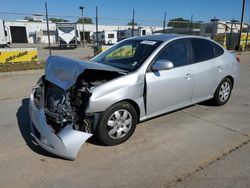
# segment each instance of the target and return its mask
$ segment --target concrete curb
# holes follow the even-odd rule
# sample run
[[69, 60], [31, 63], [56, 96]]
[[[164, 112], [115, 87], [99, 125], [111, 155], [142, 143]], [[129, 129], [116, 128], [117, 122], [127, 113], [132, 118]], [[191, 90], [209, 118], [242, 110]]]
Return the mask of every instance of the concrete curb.
[[44, 69], [40, 69], [36, 70], [31, 70], [21, 71], [5, 72], [0, 72], [0, 77], [15, 76], [27, 75], [38, 74], [42, 74], [44, 73]]

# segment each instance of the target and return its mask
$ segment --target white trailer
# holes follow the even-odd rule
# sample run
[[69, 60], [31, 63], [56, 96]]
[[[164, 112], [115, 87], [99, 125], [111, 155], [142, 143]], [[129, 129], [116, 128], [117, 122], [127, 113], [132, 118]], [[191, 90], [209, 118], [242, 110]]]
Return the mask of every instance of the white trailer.
[[77, 28], [75, 23], [56, 23], [56, 27], [57, 43], [59, 47], [77, 47], [78, 43], [78, 39], [77, 41], [78, 35]]
[[153, 31], [148, 28], [147, 29], [142, 27], [138, 27], [140, 28], [134, 29], [133, 32], [131, 28], [122, 30], [119, 30], [117, 31], [118, 41], [120, 41], [127, 38], [134, 36], [139, 36], [150, 35], [154, 34], [151, 32]]
[[7, 35], [7, 31], [5, 30], [5, 26], [3, 21], [4, 20], [0, 19], [0, 47], [4, 47], [7, 46], [7, 37], [6, 39]]
[[[103, 44], [107, 44], [109, 45], [117, 43], [117, 31], [100, 31], [102, 32], [98, 32], [98, 39], [99, 43]], [[96, 43], [96, 33], [93, 33], [93, 38]]]

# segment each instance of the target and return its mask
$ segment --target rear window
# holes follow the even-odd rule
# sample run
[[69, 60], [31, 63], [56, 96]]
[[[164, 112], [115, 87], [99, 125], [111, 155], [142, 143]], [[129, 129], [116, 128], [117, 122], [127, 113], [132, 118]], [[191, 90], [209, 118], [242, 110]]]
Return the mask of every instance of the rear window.
[[193, 49], [193, 59], [194, 63], [205, 61], [211, 59], [215, 57], [214, 52], [214, 47], [212, 43], [208, 40], [200, 39], [191, 39], [191, 41]]
[[214, 48], [214, 53], [215, 57], [216, 57], [220, 56], [224, 54], [224, 49], [218, 45], [214, 43], [212, 43]]

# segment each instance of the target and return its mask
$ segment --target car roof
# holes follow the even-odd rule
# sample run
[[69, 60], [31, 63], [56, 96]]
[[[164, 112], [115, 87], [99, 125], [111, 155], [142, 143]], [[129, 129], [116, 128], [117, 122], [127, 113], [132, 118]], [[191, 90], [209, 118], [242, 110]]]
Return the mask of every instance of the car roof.
[[206, 39], [206, 38], [198, 36], [189, 35], [173, 34], [163, 34], [159, 35], [147, 35], [143, 36], [135, 37], [132, 39], [139, 40], [149, 40], [164, 41], [162, 42], [168, 41], [173, 39], [184, 38], [199, 38]]
[[147, 35], [143, 36], [135, 37], [132, 39], [139, 40], [153, 40], [162, 41], [166, 41], [176, 38], [184, 37], [186, 35], [171, 34], [163, 34], [161, 35]]

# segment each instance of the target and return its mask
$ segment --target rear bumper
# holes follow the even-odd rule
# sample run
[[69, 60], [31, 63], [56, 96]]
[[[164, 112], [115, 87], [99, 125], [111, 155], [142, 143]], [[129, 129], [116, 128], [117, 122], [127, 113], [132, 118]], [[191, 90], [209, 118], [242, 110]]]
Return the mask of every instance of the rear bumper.
[[56, 134], [55, 133], [51, 126], [47, 124], [46, 119], [46, 117], [43, 108], [37, 108], [35, 104], [34, 105], [34, 100], [33, 91], [30, 98], [29, 109], [31, 120], [30, 124], [31, 128], [31, 134], [34, 138], [38, 145], [39, 145], [44, 149], [49, 152], [59, 156], [67, 159], [74, 160], [76, 157], [81, 147], [87, 139], [91, 137], [93, 135], [91, 134], [74, 130], [71, 124], [68, 125], [62, 129]]

